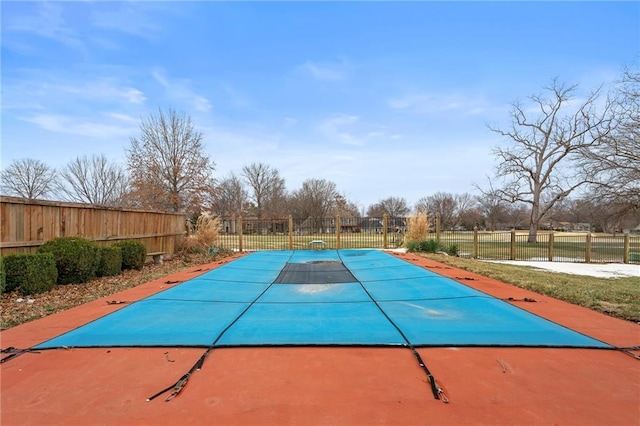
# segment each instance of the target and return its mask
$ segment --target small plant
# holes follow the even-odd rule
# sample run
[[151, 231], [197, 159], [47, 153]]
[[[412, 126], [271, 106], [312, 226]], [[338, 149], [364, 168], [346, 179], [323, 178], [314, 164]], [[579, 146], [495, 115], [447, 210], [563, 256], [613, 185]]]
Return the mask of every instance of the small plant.
[[28, 295], [40, 293], [48, 291], [55, 287], [58, 274], [53, 253], [35, 253], [33, 254], [19, 254], [6, 256], [4, 259], [4, 264], [6, 275], [6, 291], [18, 290], [24, 295]]
[[99, 249], [100, 255], [100, 262], [97, 271], [97, 276], [111, 276], [119, 274], [122, 270], [122, 251], [120, 247], [116, 246], [110, 247], [102, 247]]
[[48, 241], [38, 248], [38, 253], [53, 253], [58, 274], [57, 284], [83, 283], [95, 277], [97, 268], [100, 260], [99, 256], [98, 247], [95, 242], [79, 237], [63, 237]]
[[454, 256], [458, 256], [458, 251], [459, 249], [457, 244], [455, 243], [451, 243], [453, 244], [449, 245], [446, 251], [447, 254]]
[[422, 251], [430, 253], [435, 253], [443, 250], [443, 246], [437, 240], [433, 239], [428, 239], [430, 240], [423, 241], [420, 246], [421, 250]]
[[409, 241], [407, 242], [406, 243], [406, 247], [409, 252], [413, 252], [420, 251], [419, 249], [420, 243], [419, 241]]
[[146, 257], [146, 247], [142, 243], [135, 241], [127, 240], [116, 243], [113, 247], [118, 247], [121, 249], [122, 263], [122, 270], [131, 269], [141, 270], [144, 265]]
[[[408, 251], [414, 252], [415, 251], [420, 252], [435, 253], [445, 251], [445, 247], [441, 243], [434, 239], [428, 239], [430, 240], [416, 241], [411, 241], [407, 243], [407, 247]], [[455, 249], [457, 252], [457, 245]]]

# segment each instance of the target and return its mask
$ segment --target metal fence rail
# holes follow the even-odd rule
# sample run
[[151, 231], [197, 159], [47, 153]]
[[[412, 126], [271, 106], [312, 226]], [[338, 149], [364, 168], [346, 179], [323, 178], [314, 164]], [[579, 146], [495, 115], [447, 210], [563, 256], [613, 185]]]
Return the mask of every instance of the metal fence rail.
[[465, 257], [496, 260], [559, 261], [609, 263], [615, 262], [634, 263], [640, 263], [640, 236], [581, 233], [567, 233], [539, 232], [535, 243], [528, 243], [528, 231], [498, 231], [494, 232], [480, 231], [468, 231], [466, 232], [443, 232], [430, 234], [429, 238], [438, 239], [446, 247], [453, 244], [457, 245], [459, 255]]
[[[222, 231], [218, 241], [222, 247], [238, 251], [305, 249], [320, 248], [336, 249], [379, 248], [389, 249], [404, 246], [407, 218], [378, 217], [320, 218], [299, 219], [290, 217], [263, 219], [227, 218], [222, 220]], [[440, 242], [445, 249], [455, 244], [459, 256], [480, 259], [507, 260], [640, 263], [640, 235], [615, 235], [539, 231], [536, 243], [528, 243], [528, 231], [442, 231], [437, 226], [426, 237]]]

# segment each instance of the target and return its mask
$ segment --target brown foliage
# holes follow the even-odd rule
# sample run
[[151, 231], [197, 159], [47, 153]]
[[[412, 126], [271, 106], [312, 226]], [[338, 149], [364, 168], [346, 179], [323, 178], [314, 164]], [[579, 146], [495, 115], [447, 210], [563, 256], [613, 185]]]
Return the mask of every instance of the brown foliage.
[[427, 238], [429, 230], [429, 222], [428, 217], [426, 212], [418, 215], [414, 216], [408, 218], [407, 227], [407, 231], [405, 235], [405, 243], [412, 241], [425, 241]]
[[198, 217], [194, 233], [187, 238], [184, 243], [184, 249], [188, 251], [193, 251], [208, 252], [210, 248], [215, 246], [218, 240], [219, 233], [222, 225], [219, 217], [212, 217], [204, 214]]

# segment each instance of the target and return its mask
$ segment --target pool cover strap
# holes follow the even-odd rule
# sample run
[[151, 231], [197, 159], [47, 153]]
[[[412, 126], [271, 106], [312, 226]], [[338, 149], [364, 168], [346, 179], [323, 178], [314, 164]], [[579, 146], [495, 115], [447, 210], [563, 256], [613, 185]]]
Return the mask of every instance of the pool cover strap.
[[10, 360], [18, 356], [28, 352], [39, 353], [39, 352], [31, 348], [21, 349], [13, 347], [7, 347], [7, 348], [0, 350], [0, 353], [6, 354], [4, 353], [10, 354], [0, 359], [0, 364]]
[[409, 346], [412, 352], [416, 358], [420, 366], [426, 374], [433, 393], [435, 399], [441, 400], [445, 403], [449, 403], [449, 399], [442, 387], [438, 384], [430, 371], [422, 359], [420, 355], [413, 346]]
[[[436, 400], [441, 400], [446, 403], [448, 403], [449, 399], [442, 388], [438, 384], [430, 371], [415, 348], [410, 341], [394, 321], [389, 316], [371, 294], [359, 279], [358, 282], [366, 294], [382, 314], [398, 332], [405, 342], [404, 346], [410, 349], [418, 362], [419, 366], [423, 369], [428, 379], [433, 395]], [[337, 255], [341, 258], [340, 254]]]
[[148, 398], [147, 401], [151, 401], [161, 395], [171, 390], [171, 394], [165, 398], [165, 402], [168, 402], [178, 395], [183, 390], [192, 374], [196, 371], [201, 370], [205, 360], [224, 334], [226, 332], [256, 303], [258, 299], [264, 295], [273, 284], [272, 283], [264, 289], [228, 326], [221, 331], [217, 337], [200, 357], [187, 373], [182, 376], [178, 381]]

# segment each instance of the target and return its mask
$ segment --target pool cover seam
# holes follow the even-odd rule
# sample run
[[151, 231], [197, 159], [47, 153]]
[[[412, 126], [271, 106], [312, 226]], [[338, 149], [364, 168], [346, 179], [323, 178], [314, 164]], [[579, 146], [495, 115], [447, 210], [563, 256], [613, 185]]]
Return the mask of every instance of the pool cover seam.
[[[355, 300], [335, 301], [331, 300], [325, 301], [299, 301], [295, 302], [281, 301], [261, 301], [249, 302], [243, 301], [221, 300], [178, 299], [152, 298], [154, 299], [148, 299], [149, 302], [161, 301], [165, 301], [169, 302], [173, 301], [188, 302], [215, 303], [243, 304], [252, 303], [259, 305], [282, 304], [298, 305], [317, 304], [346, 304], [371, 303], [371, 300]], [[376, 300], [381, 303], [398, 303], [405, 302], [428, 301], [453, 300], [478, 298], [485, 299], [497, 299], [494, 297], [481, 295], [473, 296], [456, 296], [448, 297], [426, 298], [389, 299]]]

